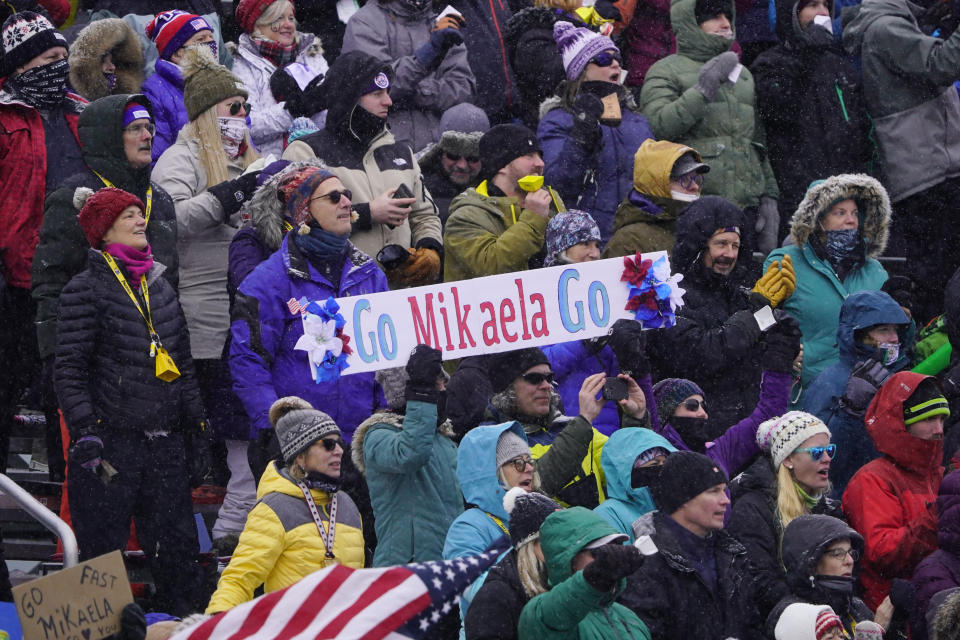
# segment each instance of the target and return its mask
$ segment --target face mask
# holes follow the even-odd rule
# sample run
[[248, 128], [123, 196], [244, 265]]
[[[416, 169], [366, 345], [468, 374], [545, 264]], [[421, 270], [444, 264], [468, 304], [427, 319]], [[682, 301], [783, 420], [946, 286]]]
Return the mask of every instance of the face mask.
[[699, 194], [690, 194], [673, 190], [671, 190], [671, 199], [684, 202], [693, 202], [699, 199]]
[[854, 578], [845, 576], [832, 576], [818, 575], [816, 576], [811, 576], [811, 581], [820, 587], [826, 590], [841, 593], [853, 593]]
[[850, 257], [858, 246], [859, 242], [859, 236], [858, 229], [844, 229], [836, 230], [826, 231], [826, 240], [824, 244], [825, 251], [830, 258], [837, 260]]
[[247, 129], [245, 119], [239, 118], [232, 118], [218, 117], [218, 123], [220, 127], [222, 145], [229, 158], [235, 158], [239, 156], [239, 150]]
[[18, 93], [22, 96], [27, 103], [38, 109], [52, 109], [61, 103], [65, 96], [65, 90], [69, 69], [68, 61], [64, 59], [41, 66], [34, 67], [20, 74], [11, 80]]
[[340, 486], [340, 479], [315, 471], [308, 471], [304, 480], [308, 487], [332, 493], [336, 492]]
[[899, 357], [900, 347], [899, 343], [880, 343], [877, 345], [883, 355], [883, 364], [888, 366], [894, 363]]
[[112, 73], [105, 73], [104, 75], [108, 86], [108, 90], [112, 92], [116, 85], [116, 74]]
[[703, 453], [707, 441], [706, 428], [706, 418], [694, 417], [682, 417], [674, 416], [669, 420], [669, 424], [675, 429], [692, 451]]
[[216, 41], [208, 41], [210, 42], [200, 43], [191, 46], [200, 47], [205, 46], [209, 47], [213, 54], [214, 59], [217, 59], [218, 55], [218, 46]]
[[656, 480], [660, 473], [662, 466], [654, 466], [652, 467], [643, 467], [633, 468], [631, 474], [631, 487], [637, 489], [650, 486]]

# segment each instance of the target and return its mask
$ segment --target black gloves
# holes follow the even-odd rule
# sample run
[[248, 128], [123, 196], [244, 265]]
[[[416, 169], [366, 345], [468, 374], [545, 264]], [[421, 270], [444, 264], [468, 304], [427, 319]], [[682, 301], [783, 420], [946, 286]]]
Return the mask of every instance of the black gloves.
[[120, 627], [120, 631], [108, 637], [112, 640], [144, 640], [147, 632], [147, 626], [144, 613], [141, 607], [135, 603], [130, 603], [123, 607], [121, 615]]
[[856, 417], [862, 417], [876, 393], [885, 381], [892, 375], [877, 358], [871, 358], [863, 362], [858, 363], [851, 372], [844, 389], [844, 393], [839, 402], [841, 407], [849, 414]]
[[636, 379], [650, 372], [650, 364], [645, 354], [646, 336], [640, 323], [634, 320], [622, 319], [616, 321], [612, 327], [608, 343], [617, 358], [620, 371], [626, 373]]
[[721, 85], [729, 80], [729, 75], [740, 61], [737, 54], [731, 51], [726, 51], [705, 62], [700, 70], [698, 80], [695, 87], [709, 101], [713, 100]]
[[213, 456], [212, 452], [213, 440], [212, 429], [203, 421], [199, 421], [192, 429], [184, 432], [184, 446], [187, 459], [190, 488], [195, 488], [203, 485], [213, 466]]
[[594, 561], [583, 569], [583, 576], [588, 584], [599, 591], [605, 592], [614, 588], [621, 579], [633, 573], [643, 565], [644, 560], [638, 549], [632, 545], [626, 545], [611, 543], [592, 550]]
[[312, 80], [305, 89], [301, 90], [296, 80], [288, 73], [280, 67], [270, 76], [270, 90], [276, 102], [285, 102], [284, 107], [293, 118], [302, 117], [308, 117], [324, 109], [320, 103], [320, 95], [318, 87], [322, 82], [324, 75], [319, 75]]
[[208, 191], [217, 198], [223, 210], [223, 222], [226, 223], [232, 215], [239, 211], [242, 203], [249, 199], [257, 189], [257, 177], [261, 171], [251, 171], [232, 180], [228, 180], [209, 188]]
[[780, 310], [775, 311], [776, 324], [769, 329], [764, 338], [765, 348], [761, 361], [761, 366], [763, 370], [785, 373], [792, 373], [793, 363], [800, 351], [802, 339], [802, 333], [796, 320], [788, 314]]
[[431, 71], [435, 70], [441, 63], [450, 47], [463, 43], [463, 38], [458, 29], [450, 27], [431, 32], [429, 41], [416, 50], [413, 54], [424, 67]]
[[413, 351], [406, 365], [406, 371], [408, 375], [408, 381], [406, 387], [406, 399], [437, 404], [438, 400], [438, 393], [436, 389], [437, 380], [442, 374], [442, 359], [440, 350], [432, 348], [427, 345], [419, 344]]
[[81, 436], [71, 448], [69, 452], [71, 460], [75, 463], [86, 469], [93, 471], [101, 465], [103, 453], [103, 443], [100, 437], [93, 435]]
[[599, 144], [602, 134], [599, 127], [599, 119], [603, 113], [604, 108], [602, 100], [591, 93], [581, 92], [577, 96], [572, 106], [574, 122], [570, 135], [574, 142], [591, 151]]
[[737, 312], [730, 316], [724, 324], [724, 329], [729, 330], [738, 331], [746, 337], [746, 343], [752, 345], [759, 339], [761, 332], [759, 324], [751, 311], [747, 310], [743, 310]]
[[594, 5], [594, 8], [601, 17], [607, 19], [618, 21], [622, 21], [622, 15], [618, 8], [614, 6], [613, 2], [610, 0], [597, 0]]

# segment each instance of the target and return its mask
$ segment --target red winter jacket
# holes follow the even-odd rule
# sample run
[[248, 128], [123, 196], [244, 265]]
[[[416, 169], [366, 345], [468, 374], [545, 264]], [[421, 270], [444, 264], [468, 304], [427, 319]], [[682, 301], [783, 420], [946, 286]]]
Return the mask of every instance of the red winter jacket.
[[[2, 274], [10, 286], [29, 289], [31, 264], [36, 247], [43, 214], [46, 185], [47, 153], [44, 128], [40, 115], [34, 108], [22, 102], [0, 84], [0, 196], [0, 251]], [[72, 133], [77, 137], [78, 115], [85, 101], [79, 96], [68, 92], [66, 100], [70, 103], [65, 116]]]
[[938, 548], [936, 500], [943, 474], [942, 459], [942, 441], [921, 440], [907, 433], [903, 417], [903, 403], [927, 376], [910, 372], [900, 372], [891, 377], [881, 388], [868, 408], [865, 417], [866, 428], [882, 457], [866, 464], [853, 476], [842, 497], [842, 507], [850, 525], [864, 537], [865, 549], [860, 578], [865, 591], [864, 601], [874, 611], [888, 593], [892, 578], [910, 579], [916, 564]]

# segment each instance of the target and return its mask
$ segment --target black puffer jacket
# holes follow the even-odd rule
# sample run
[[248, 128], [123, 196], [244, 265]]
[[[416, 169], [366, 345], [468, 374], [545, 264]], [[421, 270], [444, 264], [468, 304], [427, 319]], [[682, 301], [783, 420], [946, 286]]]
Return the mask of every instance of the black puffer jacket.
[[99, 251], [89, 250], [86, 269], [71, 280], [61, 292], [54, 377], [56, 392], [68, 428], [74, 436], [78, 428], [93, 427], [99, 419], [101, 429], [176, 430], [182, 425], [197, 425], [202, 419], [203, 413], [190, 350], [188, 330], [175, 291], [160, 275], [163, 266], [155, 264], [147, 276], [153, 326], [182, 375], [169, 383], [155, 377], [155, 360], [150, 355], [150, 339], [144, 320]]
[[88, 169], [67, 179], [62, 186], [47, 197], [39, 241], [32, 265], [31, 293], [38, 306], [36, 322], [41, 359], [53, 356], [56, 344], [57, 310], [61, 291], [72, 278], [83, 270], [86, 263], [89, 244], [77, 221], [77, 211], [72, 201], [77, 187], [86, 187], [97, 191], [105, 186], [94, 170], [118, 188], [134, 194], [146, 204], [147, 185], [152, 185], [151, 213], [146, 232], [155, 259], [166, 267], [163, 277], [176, 289], [178, 284], [177, 223], [173, 201], [166, 191], [150, 181], [151, 167], [135, 171], [126, 160], [122, 136], [122, 121], [126, 105], [134, 100], [152, 110], [152, 105], [144, 95], [110, 95], [90, 104], [80, 118], [78, 127], [83, 159]]
[[[677, 221], [676, 240], [672, 254], [672, 269], [685, 275], [681, 285], [686, 291], [683, 307], [678, 310], [676, 326], [661, 332], [657, 340], [651, 340], [651, 352], [660, 377], [679, 377], [694, 380], [703, 390], [710, 408], [708, 426], [711, 438], [718, 437], [725, 429], [747, 417], [758, 403], [761, 374], [759, 338], [761, 332], [756, 324], [746, 326], [728, 322], [732, 315], [740, 311], [753, 311], [748, 295], [755, 278], [750, 261], [751, 249], [741, 236], [740, 257], [732, 273], [725, 277], [703, 266], [702, 257], [708, 240], [717, 229], [736, 226], [743, 230], [746, 223], [744, 215], [735, 205], [717, 196], [706, 196], [691, 204]], [[671, 416], [661, 416], [661, 420], [668, 421]]]
[[851, 591], [846, 593], [828, 587], [817, 578], [816, 569], [818, 561], [828, 546], [837, 541], [846, 538], [850, 540], [852, 547], [862, 554], [864, 545], [862, 536], [840, 519], [826, 515], [803, 515], [792, 521], [784, 531], [781, 550], [789, 593], [776, 604], [766, 621], [766, 635], [772, 640], [777, 622], [785, 609], [790, 605], [798, 602], [828, 605], [839, 615], [848, 634], [852, 637], [854, 624], [864, 620], [873, 620], [873, 614], [863, 601], [852, 593], [853, 581], [850, 582]]
[[482, 586], [472, 600], [464, 622], [464, 629], [466, 640], [512, 640], [518, 638], [518, 623], [523, 608], [529, 599], [521, 584], [517, 566], [517, 554], [514, 549], [509, 554], [491, 568]]
[[618, 601], [636, 613], [649, 629], [652, 640], [692, 639], [703, 640], [723, 640], [729, 638], [746, 640], [760, 637], [759, 632], [751, 628], [745, 612], [750, 610], [753, 595], [747, 573], [747, 551], [741, 544], [723, 530], [712, 533], [717, 580], [717, 592], [708, 587], [696, 568], [696, 563], [676, 532], [680, 526], [658, 511], [643, 515], [632, 527], [638, 540], [644, 536], [649, 536], [658, 549], [657, 553], [646, 557], [643, 566], [628, 578], [628, 582]]
[[805, 41], [796, 16], [797, 0], [777, 0], [777, 32], [780, 44], [762, 53], [751, 66], [756, 88], [757, 111], [765, 128], [769, 159], [780, 189], [781, 239], [788, 235], [790, 219], [812, 181], [840, 174], [866, 172], [872, 149], [868, 137], [870, 125], [866, 112], [857, 70], [843, 54], [838, 41], [824, 47], [812, 47]]
[[[761, 456], [745, 471], [731, 483], [732, 506], [727, 531], [744, 545], [748, 552], [750, 576], [755, 586], [757, 616], [755, 622], [759, 628], [775, 605], [790, 593], [780, 554], [780, 542], [784, 531], [777, 510], [777, 484], [771, 461], [767, 456]], [[823, 496], [811, 512], [843, 519], [839, 502]]]

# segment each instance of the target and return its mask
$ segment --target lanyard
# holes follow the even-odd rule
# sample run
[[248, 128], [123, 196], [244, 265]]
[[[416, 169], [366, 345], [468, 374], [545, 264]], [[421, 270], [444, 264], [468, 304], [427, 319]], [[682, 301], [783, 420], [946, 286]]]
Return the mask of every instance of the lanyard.
[[[149, 223], [152, 206], [152, 186], [148, 185], [146, 193], [146, 208], [144, 213], [145, 221], [148, 225]], [[114, 184], [95, 171], [92, 172], [108, 187], [116, 188]]]
[[101, 252], [104, 258], [113, 271], [114, 274], [144, 319], [150, 335], [151, 342], [150, 353], [151, 357], [155, 357], [157, 348], [161, 346], [160, 339], [153, 326], [149, 298], [149, 292], [145, 274], [141, 276], [141, 292], [143, 296], [146, 308], [146, 314], [126, 279], [120, 271], [113, 257], [106, 252]]
[[509, 536], [508, 530], [501, 519], [494, 515], [488, 512], [484, 511], [488, 517], [490, 517], [500, 529], [504, 534]]
[[303, 493], [306, 501], [318, 530], [320, 536], [326, 550], [326, 558], [332, 559], [335, 557], [333, 552], [338, 496], [335, 492], [331, 499], [330, 507], [328, 532], [324, 531], [323, 524], [316, 505], [309, 488], [301, 481], [298, 485]]

